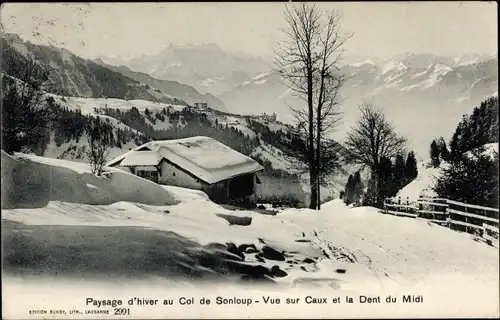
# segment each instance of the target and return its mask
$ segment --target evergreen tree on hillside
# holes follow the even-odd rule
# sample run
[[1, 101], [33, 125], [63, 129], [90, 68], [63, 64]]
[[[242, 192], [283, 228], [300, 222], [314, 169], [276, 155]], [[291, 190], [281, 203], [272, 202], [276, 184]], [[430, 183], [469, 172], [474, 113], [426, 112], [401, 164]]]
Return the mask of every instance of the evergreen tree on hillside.
[[488, 155], [481, 154], [477, 156], [463, 156], [459, 159], [451, 163], [450, 167], [443, 170], [443, 174], [438, 180], [434, 189], [440, 197], [452, 199], [458, 201], [498, 208], [498, 160], [498, 154], [494, 155], [493, 159]]
[[393, 166], [392, 162], [389, 158], [383, 157], [381, 160], [380, 167], [381, 185], [379, 191], [377, 205], [382, 206], [384, 199], [388, 197], [392, 197], [396, 193], [395, 186], [393, 175]]
[[415, 155], [413, 151], [410, 151], [408, 154], [405, 166], [405, 176], [408, 182], [409, 182], [416, 178], [418, 174], [417, 162], [416, 161]]
[[453, 161], [459, 158], [460, 157], [459, 144], [459, 137], [458, 130], [456, 130], [453, 135], [450, 141], [450, 146], [449, 161]]
[[449, 161], [449, 151], [446, 143], [443, 137], [440, 137], [436, 142], [438, 147], [440, 156], [442, 160], [447, 161]]
[[349, 175], [343, 194], [343, 199], [346, 205], [355, 204], [355, 205], [359, 204], [363, 194], [363, 189], [364, 187], [361, 181], [360, 172], [358, 171], [353, 175]]
[[498, 97], [492, 97], [482, 102], [479, 107], [475, 108], [470, 116], [464, 115], [458, 124], [450, 142], [449, 167], [443, 170], [443, 175], [438, 179], [435, 189], [439, 196], [469, 203], [493, 207], [498, 207], [498, 153], [493, 158], [485, 152], [485, 144], [498, 142]]
[[439, 167], [440, 163], [440, 159], [441, 151], [437, 143], [436, 144], [436, 140], [433, 140], [430, 146], [430, 155], [432, 166], [436, 168], [437, 167]]
[[467, 150], [464, 142], [466, 134], [468, 123], [468, 119], [466, 115], [464, 115], [458, 125], [453, 135], [450, 143], [451, 153], [451, 158], [456, 159], [460, 158], [463, 153]]
[[393, 172], [394, 186], [396, 190], [399, 190], [406, 185], [405, 168], [405, 161], [402, 154], [398, 154], [396, 157], [394, 165]]
[[348, 178], [347, 182], [345, 186], [344, 193], [344, 201], [347, 206], [353, 202], [353, 179], [354, 181], [352, 174], [350, 174]]
[[374, 175], [372, 174], [371, 178], [369, 179], [368, 184], [367, 190], [363, 198], [363, 205], [368, 206], [378, 205], [377, 204], [377, 186], [376, 186], [378, 178]]
[[498, 97], [494, 97], [489, 99], [484, 102], [485, 114], [486, 119], [485, 124], [486, 128], [485, 133], [488, 137], [488, 143], [493, 143], [499, 141], [498, 134], [499, 134], [498, 121], [499, 112], [498, 105]]
[[488, 143], [498, 142], [498, 97], [492, 97], [482, 102], [480, 106], [475, 108], [470, 116], [464, 115], [458, 125], [454, 133], [450, 142], [450, 155], [449, 160], [454, 161], [460, 160], [462, 154], [466, 152], [480, 147]]
[[1, 127], [2, 135], [1, 140], [2, 148], [5, 152], [10, 153], [25, 151], [36, 152], [40, 147], [40, 142], [45, 141], [45, 135], [46, 129], [49, 119], [49, 114], [45, 102], [45, 97], [42, 91], [43, 84], [48, 80], [48, 73], [28, 55], [20, 58], [17, 65], [12, 66], [18, 74], [18, 80], [2, 74], [1, 102], [2, 108]]
[[361, 180], [360, 172], [358, 171], [357, 171], [354, 176], [353, 179], [354, 184], [353, 189], [353, 201], [357, 204], [359, 204], [363, 195], [364, 188], [363, 184]]

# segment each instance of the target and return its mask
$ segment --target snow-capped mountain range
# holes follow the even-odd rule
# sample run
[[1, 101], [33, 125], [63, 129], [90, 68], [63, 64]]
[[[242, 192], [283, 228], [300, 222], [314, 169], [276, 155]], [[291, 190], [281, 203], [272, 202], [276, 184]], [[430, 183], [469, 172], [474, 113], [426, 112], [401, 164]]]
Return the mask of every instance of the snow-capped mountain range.
[[[405, 53], [384, 61], [365, 57], [347, 58], [340, 70], [349, 78], [342, 89], [341, 94], [343, 101], [341, 108], [343, 115], [343, 124], [337, 129], [340, 140], [358, 115], [358, 105], [365, 100], [370, 100], [386, 111], [387, 115], [394, 123], [397, 129], [416, 141], [412, 147], [418, 149], [417, 153], [427, 154], [429, 142], [437, 136], [449, 137], [463, 114], [471, 112], [475, 106], [498, 90], [498, 61], [496, 57], [480, 54], [455, 57], [442, 57], [429, 54], [415, 54]], [[232, 90], [219, 95], [229, 110], [235, 113], [261, 113], [273, 110], [281, 120], [286, 122], [291, 120], [290, 107], [304, 105], [285, 84], [276, 72], [268, 72], [242, 83]]]
[[[449, 137], [463, 114], [469, 112], [481, 101], [498, 91], [498, 57], [480, 53], [465, 54], [456, 56], [442, 56], [431, 54], [402, 53], [387, 59], [362, 56], [346, 56], [342, 61], [341, 72], [348, 76], [349, 80], [345, 84], [341, 93], [343, 101], [342, 107], [343, 123], [339, 126], [337, 139], [341, 140], [357, 116], [358, 106], [363, 100], [371, 100], [380, 107], [384, 109], [399, 131], [412, 137], [413, 147], [419, 155], [427, 155], [429, 142], [437, 136]], [[273, 69], [273, 62], [241, 54], [225, 52], [215, 44], [193, 46], [170, 46], [157, 55], [139, 57], [124, 63], [132, 70], [148, 74], [153, 78], [178, 81], [192, 86], [200, 92], [212, 94], [221, 99], [229, 112], [237, 114], [257, 114], [275, 112], [280, 120], [287, 122], [291, 120], [290, 106], [300, 106], [304, 102], [295, 96]], [[116, 64], [125, 62], [103, 58], [108, 64]]]

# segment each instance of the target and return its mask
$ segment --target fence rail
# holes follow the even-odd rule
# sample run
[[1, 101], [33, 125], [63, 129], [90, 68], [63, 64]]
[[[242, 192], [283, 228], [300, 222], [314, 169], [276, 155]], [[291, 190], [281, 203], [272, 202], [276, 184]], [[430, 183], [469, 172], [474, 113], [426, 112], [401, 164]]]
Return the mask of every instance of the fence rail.
[[424, 198], [422, 197], [415, 201], [410, 200], [409, 198], [403, 199], [399, 198], [387, 198], [384, 202], [383, 213], [426, 220], [449, 228], [453, 230], [473, 234], [479, 236], [487, 243], [498, 248], [499, 238], [499, 209], [470, 204], [443, 198]]

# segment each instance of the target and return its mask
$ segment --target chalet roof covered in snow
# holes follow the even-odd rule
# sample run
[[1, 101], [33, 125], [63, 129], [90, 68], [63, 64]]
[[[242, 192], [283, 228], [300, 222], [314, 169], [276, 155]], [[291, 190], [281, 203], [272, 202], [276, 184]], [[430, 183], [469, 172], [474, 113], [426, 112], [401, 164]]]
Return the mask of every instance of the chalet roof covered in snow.
[[132, 152], [123, 159], [120, 164], [122, 166], [155, 166], [159, 164], [162, 159], [161, 155], [156, 151], [140, 151], [132, 150]]
[[209, 137], [199, 136], [175, 140], [152, 141], [142, 145], [108, 162], [106, 166], [145, 166], [156, 165], [163, 159], [165, 159], [197, 177], [197, 178], [210, 184], [237, 176], [261, 171], [264, 168], [254, 160]]

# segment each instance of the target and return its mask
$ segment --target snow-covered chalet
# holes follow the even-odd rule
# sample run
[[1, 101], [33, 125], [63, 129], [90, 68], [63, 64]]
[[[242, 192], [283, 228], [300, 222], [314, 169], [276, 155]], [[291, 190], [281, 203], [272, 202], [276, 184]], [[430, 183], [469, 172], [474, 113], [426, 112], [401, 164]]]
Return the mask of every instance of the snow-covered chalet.
[[119, 168], [156, 183], [200, 190], [204, 191], [214, 202], [228, 204], [250, 204], [255, 203], [258, 185], [261, 183], [256, 173], [264, 169], [258, 162], [209, 137], [199, 136], [174, 140], [151, 141], [135, 148], [126, 153], [115, 158], [105, 165]]

